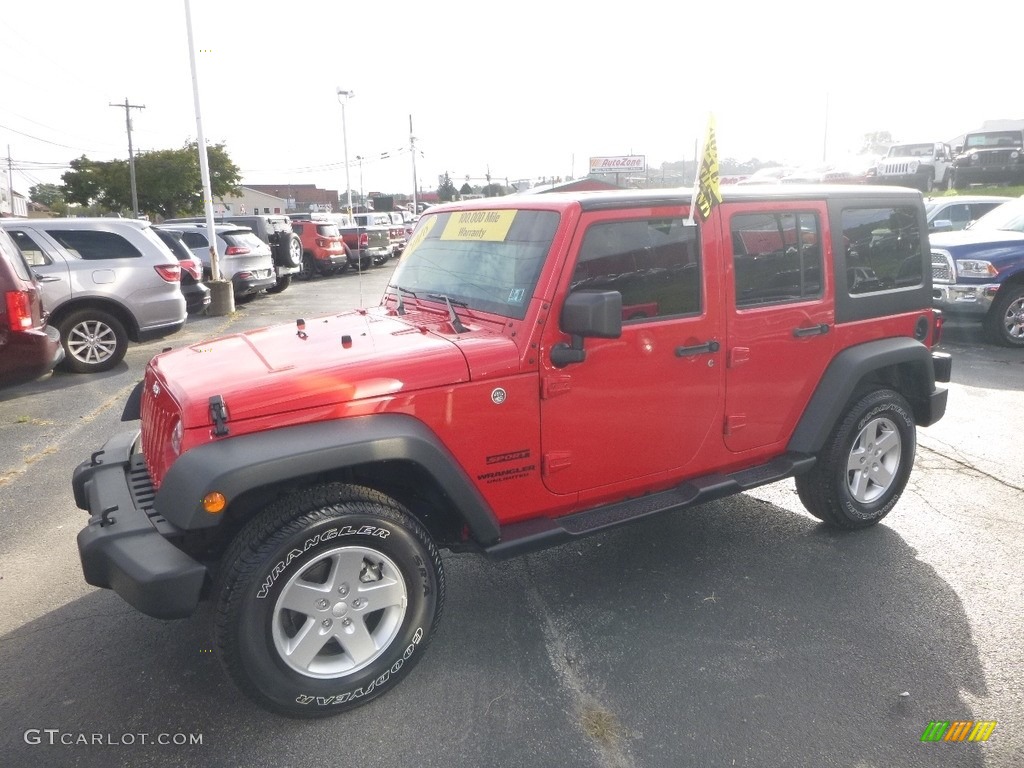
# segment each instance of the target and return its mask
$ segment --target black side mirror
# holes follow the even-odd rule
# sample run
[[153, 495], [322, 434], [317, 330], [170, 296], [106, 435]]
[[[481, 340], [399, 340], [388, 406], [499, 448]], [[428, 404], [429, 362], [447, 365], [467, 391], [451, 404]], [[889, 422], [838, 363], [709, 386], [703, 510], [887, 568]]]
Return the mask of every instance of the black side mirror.
[[622, 324], [622, 295], [617, 291], [584, 291], [570, 293], [563, 307], [560, 319], [560, 329], [572, 336], [572, 345], [558, 344], [552, 348], [551, 359], [553, 364], [560, 368], [573, 363], [583, 362], [586, 354], [583, 345], [584, 338], [617, 338], [621, 336]]

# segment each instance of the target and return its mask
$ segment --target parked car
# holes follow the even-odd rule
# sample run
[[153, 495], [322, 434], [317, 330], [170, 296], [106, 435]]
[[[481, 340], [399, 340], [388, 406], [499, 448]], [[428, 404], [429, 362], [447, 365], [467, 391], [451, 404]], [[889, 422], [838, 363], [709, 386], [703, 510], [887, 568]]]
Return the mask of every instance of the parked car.
[[956, 148], [956, 155], [953, 165], [952, 186], [958, 190], [966, 188], [973, 184], [1024, 184], [1024, 129], [1008, 130], [989, 130], [977, 131], [966, 134], [963, 145]]
[[387, 229], [389, 248], [388, 257], [383, 259], [375, 258], [373, 263], [380, 264], [386, 262], [388, 258], [400, 255], [404, 249], [407, 240], [404, 223], [396, 223], [389, 212], [378, 212], [356, 213], [353, 218], [357, 227], [368, 229], [375, 227], [382, 227]]
[[[944, 416], [952, 360], [932, 350], [940, 328], [933, 308], [922, 195], [915, 190], [879, 187], [728, 187], [704, 220], [691, 220], [691, 190], [622, 190], [492, 198], [437, 207], [423, 219], [378, 305], [204, 342], [200, 376], [194, 349], [170, 350], [151, 359], [126, 418], [142, 422], [84, 453], [71, 481], [76, 504], [89, 514], [76, 540], [86, 582], [114, 590], [136, 609], [161, 619], [186, 618], [210, 599], [217, 654], [240, 689], [270, 711], [299, 718], [325, 717], [365, 704], [402, 683], [434, 637], [465, 649], [464, 633], [437, 634], [447, 586], [442, 548], [506, 558], [564, 544], [632, 522], [651, 544], [666, 534], [652, 519], [790, 477], [807, 512], [833, 528], [846, 531], [874, 527], [895, 508], [914, 471], [917, 431]], [[888, 548], [890, 536], [869, 536], [837, 547], [869, 561]], [[630, 606], [662, 596], [661, 579], [643, 576], [624, 591]], [[799, 565], [806, 582], [835, 576], [827, 556]], [[574, 544], [549, 555], [571, 570], [582, 550]], [[870, 286], [850, 282], [847, 271], [860, 266], [877, 275]], [[832, 244], [864, 239], [857, 257]], [[623, 562], [633, 568], [643, 544]], [[106, 498], [122, 504], [112, 516]]]
[[129, 341], [140, 342], [174, 334], [186, 321], [186, 302], [180, 288], [181, 267], [176, 257], [154, 232], [151, 224], [140, 220], [101, 218], [56, 218], [24, 220], [4, 219], [0, 224], [13, 238], [42, 284], [44, 305], [50, 313], [50, 322], [59, 329], [65, 355], [62, 365], [70, 371], [85, 373], [109, 370], [123, 359]]
[[962, 314], [980, 319], [990, 339], [997, 344], [1024, 349], [1024, 197], [1003, 204], [976, 220], [970, 228], [961, 231], [930, 235], [934, 306], [950, 314]]
[[[270, 247], [260, 239], [247, 227], [231, 224], [217, 224], [215, 228], [217, 239], [218, 264], [221, 278], [231, 281], [236, 300], [246, 300], [265, 290], [269, 291], [277, 286], [273, 257]], [[210, 261], [208, 231], [205, 223], [164, 223], [161, 227], [181, 232], [183, 244], [201, 261], [205, 280], [212, 278], [212, 266]]]
[[42, 299], [42, 290], [20, 250], [5, 230], [0, 229], [0, 340], [0, 387], [10, 386], [35, 379], [49, 372], [62, 360], [64, 352], [57, 329], [48, 325]]
[[925, 142], [893, 145], [875, 167], [871, 182], [912, 187], [926, 193], [936, 189], [950, 189], [952, 179], [952, 152], [950, 146], [942, 142]]
[[343, 272], [349, 267], [348, 249], [344, 242], [337, 225], [325, 218], [311, 219], [292, 218], [292, 229], [301, 241], [303, 250], [302, 267], [297, 276], [306, 281], [316, 275], [331, 275]]
[[177, 258], [182, 269], [181, 276], [181, 291], [186, 300], [186, 307], [188, 314], [198, 314], [205, 310], [211, 302], [211, 291], [203, 281], [203, 264], [182, 241], [182, 231], [164, 228], [156, 226], [152, 229]]
[[997, 207], [1016, 198], [1000, 196], [972, 196], [956, 195], [958, 196], [931, 198], [925, 201], [926, 217], [929, 233], [963, 230], [972, 222]]
[[[293, 276], [300, 271], [302, 260], [302, 246], [300, 240], [293, 232], [290, 218], [282, 214], [220, 215], [216, 219], [216, 224], [230, 224], [248, 228], [271, 249], [276, 284], [267, 289], [267, 293], [279, 293], [289, 286]], [[164, 224], [191, 223], [205, 223], [205, 217], [188, 217], [169, 219]]]
[[776, 166], [772, 167], [764, 168], [759, 169], [749, 176], [738, 181], [737, 184], [744, 185], [778, 184], [783, 177], [793, 175], [797, 169], [790, 166]]

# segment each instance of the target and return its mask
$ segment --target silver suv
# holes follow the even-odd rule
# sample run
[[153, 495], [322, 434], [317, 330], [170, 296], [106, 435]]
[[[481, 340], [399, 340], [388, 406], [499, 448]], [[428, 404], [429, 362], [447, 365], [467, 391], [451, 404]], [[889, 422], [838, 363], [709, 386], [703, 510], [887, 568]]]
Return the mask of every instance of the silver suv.
[[[233, 292], [237, 301], [254, 296], [262, 290], [274, 291], [277, 281], [271, 247], [261, 240], [250, 228], [233, 224], [215, 224], [215, 231], [217, 238], [218, 264], [221, 277], [232, 282]], [[182, 242], [202, 262], [205, 279], [211, 278], [208, 230], [205, 223], [165, 223], [160, 225], [162, 229], [182, 232]]]
[[128, 341], [146, 341], [172, 334], [182, 328], [186, 319], [186, 303], [180, 288], [181, 268], [177, 259], [153, 232], [149, 222], [125, 219], [80, 219], [3, 220], [0, 225], [12, 236], [42, 284], [44, 304], [50, 313], [49, 323], [58, 329], [65, 354], [63, 365], [69, 371], [87, 373], [109, 370], [121, 361], [126, 353]]

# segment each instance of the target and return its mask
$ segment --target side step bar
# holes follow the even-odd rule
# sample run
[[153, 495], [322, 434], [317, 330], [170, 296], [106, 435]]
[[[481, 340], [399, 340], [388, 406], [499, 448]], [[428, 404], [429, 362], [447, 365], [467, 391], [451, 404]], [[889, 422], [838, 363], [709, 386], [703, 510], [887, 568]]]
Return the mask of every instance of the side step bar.
[[502, 559], [546, 548], [660, 513], [676, 510], [718, 499], [802, 473], [812, 467], [816, 457], [806, 454], [788, 453], [766, 464], [728, 475], [714, 474], [694, 479], [668, 490], [556, 518], [537, 518], [502, 527], [500, 541], [482, 550], [489, 556]]

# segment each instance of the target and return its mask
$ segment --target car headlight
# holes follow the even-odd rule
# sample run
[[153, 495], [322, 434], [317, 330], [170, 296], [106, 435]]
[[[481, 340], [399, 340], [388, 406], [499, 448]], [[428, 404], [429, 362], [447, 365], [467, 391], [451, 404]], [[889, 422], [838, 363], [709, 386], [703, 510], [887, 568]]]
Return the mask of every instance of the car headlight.
[[1020, 152], [1016, 151], [1011, 152], [1010, 154], [1010, 158], [1014, 160], [1018, 159], [1019, 155], [1020, 157]]
[[920, 165], [920, 161], [914, 160], [909, 162], [908, 167], [909, 173], [916, 173]]
[[975, 164], [979, 164], [980, 162], [980, 156], [976, 153], [971, 155], [969, 159], [970, 163]]
[[998, 275], [998, 271], [990, 262], [982, 260], [956, 260], [957, 273], [963, 277], [986, 278]]
[[181, 420], [178, 420], [173, 429], [170, 440], [172, 449], [176, 455], [180, 455], [183, 435], [183, 428]]

